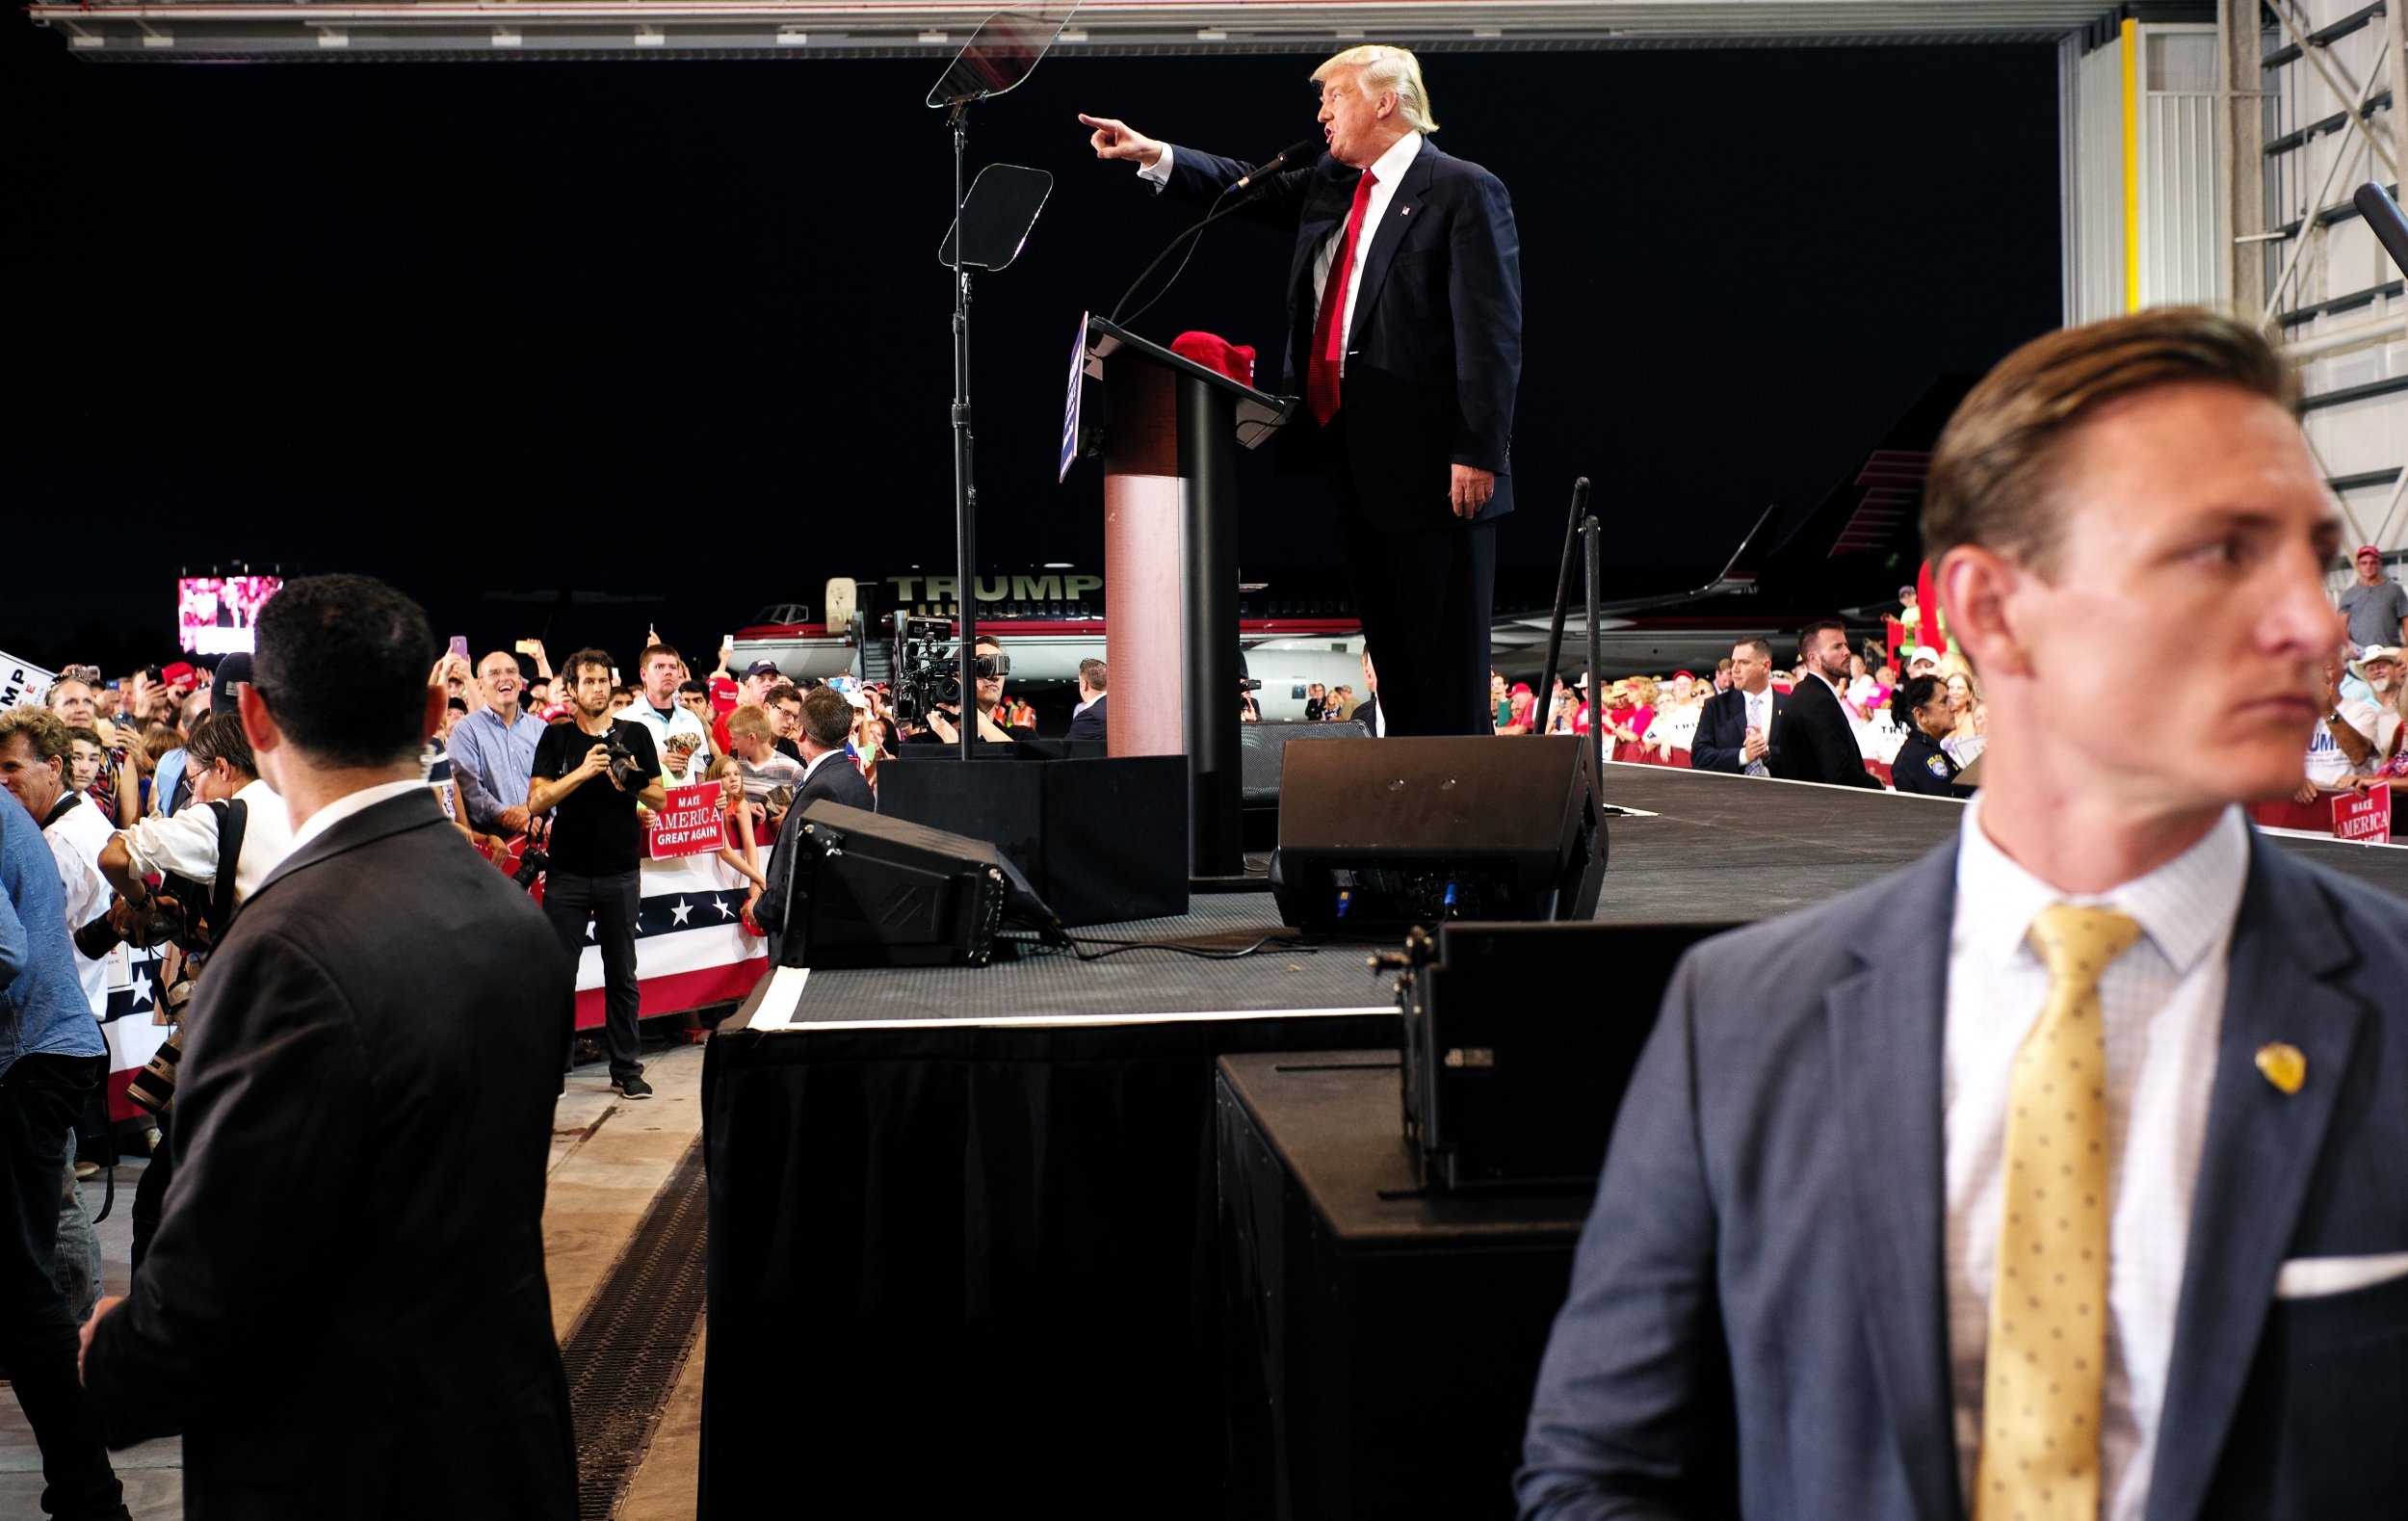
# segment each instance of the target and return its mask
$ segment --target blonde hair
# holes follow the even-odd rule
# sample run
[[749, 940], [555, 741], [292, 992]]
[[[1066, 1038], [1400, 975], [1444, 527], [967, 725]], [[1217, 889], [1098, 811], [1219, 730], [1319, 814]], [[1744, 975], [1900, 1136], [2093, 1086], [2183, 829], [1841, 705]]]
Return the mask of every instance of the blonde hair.
[[1364, 44], [1342, 51], [1323, 62], [1310, 77], [1317, 86], [1341, 69], [1360, 69], [1359, 86], [1367, 95], [1395, 92], [1399, 111], [1407, 125], [1424, 136], [1439, 130], [1416, 56], [1407, 49], [1382, 44]]
[[775, 733], [773, 724], [766, 709], [756, 704], [743, 704], [732, 710], [727, 719], [727, 730], [731, 736], [740, 735], [772, 740]]

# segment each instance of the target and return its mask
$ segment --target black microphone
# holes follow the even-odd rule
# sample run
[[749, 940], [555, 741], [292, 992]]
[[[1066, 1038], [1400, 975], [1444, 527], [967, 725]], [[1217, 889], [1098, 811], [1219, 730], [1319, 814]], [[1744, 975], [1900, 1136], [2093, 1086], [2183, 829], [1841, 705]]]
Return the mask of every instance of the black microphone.
[[[1191, 258], [1195, 245], [1190, 239], [1198, 239], [1201, 232], [1215, 223], [1245, 207], [1255, 197], [1232, 196], [1250, 187], [1254, 181], [1298, 160], [1318, 154], [1324, 147], [1321, 139], [1306, 139], [1287, 146], [1269, 160], [1223, 189], [1206, 217], [1183, 230], [1149, 263], [1115, 304], [1110, 321], [1118, 324], [1121, 311], [1147, 278], [1173, 252], [1187, 243]], [[1149, 302], [1128, 320], [1133, 321], [1163, 296], [1185, 269], [1186, 259]]]
[[1275, 172], [1291, 164], [1318, 154], [1324, 148], [1322, 139], [1315, 138], [1300, 141], [1286, 147], [1269, 161], [1237, 180], [1232, 189], [1244, 190], [1256, 179]]

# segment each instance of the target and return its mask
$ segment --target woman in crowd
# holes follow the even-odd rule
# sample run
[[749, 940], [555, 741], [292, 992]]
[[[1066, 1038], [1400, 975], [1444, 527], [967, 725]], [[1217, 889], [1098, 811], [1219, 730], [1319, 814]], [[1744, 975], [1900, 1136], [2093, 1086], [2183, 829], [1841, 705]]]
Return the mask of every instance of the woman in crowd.
[[2360, 769], [2360, 776], [2367, 781], [2384, 780], [2392, 783], [2395, 806], [2408, 789], [2408, 678], [2394, 678], [2387, 690], [2377, 690], [2377, 741], [2367, 761]]
[[1893, 762], [1893, 785], [1898, 791], [1943, 797], [1951, 796], [1950, 787], [1960, 769], [1955, 759], [1941, 747], [1941, 741], [1952, 735], [1955, 721], [1947, 689], [1932, 675], [1906, 678], [1892, 695], [1892, 712], [1895, 721], [1907, 734]]
[[1978, 691], [1969, 670], [1957, 670], [1947, 676], [1946, 693], [1950, 727], [1949, 736], [1960, 745], [1976, 737], [1979, 732], [1976, 711], [1979, 704]]

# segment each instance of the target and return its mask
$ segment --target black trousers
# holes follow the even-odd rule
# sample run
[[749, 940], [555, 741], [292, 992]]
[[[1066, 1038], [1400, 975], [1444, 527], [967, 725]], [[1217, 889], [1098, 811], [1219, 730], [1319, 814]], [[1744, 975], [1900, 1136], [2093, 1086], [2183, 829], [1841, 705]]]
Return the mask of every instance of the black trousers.
[[1451, 522], [1430, 529], [1397, 532], [1378, 527], [1364, 512], [1345, 459], [1342, 413], [1333, 422], [1328, 473], [1354, 598], [1378, 681], [1378, 700], [1388, 735], [1487, 735], [1495, 732], [1489, 683], [1495, 561], [1495, 524]]
[[555, 869], [547, 873], [543, 909], [573, 967], [587, 942], [587, 926], [592, 926], [605, 978], [606, 1038], [610, 1053], [610, 1073], [614, 1080], [639, 1076], [642, 1072], [639, 1030], [640, 1003], [635, 938], [641, 893], [640, 869], [604, 877], [583, 877]]
[[0, 1077], [0, 1357], [41, 1453], [46, 1487], [40, 1504], [53, 1517], [123, 1518], [122, 1493], [85, 1399], [77, 1369], [79, 1332], [55, 1277], [61, 1176], [66, 1161], [66, 1138], [86, 1099], [104, 1076], [106, 1058], [30, 1055], [17, 1059]]

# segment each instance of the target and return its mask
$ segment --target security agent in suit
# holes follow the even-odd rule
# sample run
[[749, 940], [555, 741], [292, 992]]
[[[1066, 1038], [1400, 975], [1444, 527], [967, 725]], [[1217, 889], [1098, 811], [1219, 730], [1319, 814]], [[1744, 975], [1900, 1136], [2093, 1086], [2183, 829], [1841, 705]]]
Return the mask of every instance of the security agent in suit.
[[807, 768], [772, 853], [763, 887], [755, 889], [746, 905], [752, 924], [768, 935], [772, 965], [780, 964], [800, 836], [801, 810], [822, 800], [866, 810], [876, 810], [876, 796], [845, 751], [853, 709], [843, 695], [824, 685], [804, 695], [800, 745]]
[[[1955, 843], [1857, 893], [1704, 945], [1682, 963], [1626, 1096], [1531, 1409], [1518, 1491], [1524, 1516], [1688, 1515], [2163, 1521], [2388, 1514], [2408, 1488], [2408, 1450], [2397, 1441], [2408, 1313], [2408, 905], [2281, 852], [2248, 827], [2238, 804], [2289, 793], [2315, 713], [2315, 662], [2339, 639], [2315, 549], [2329, 500], [2290, 411], [2290, 376], [2258, 332], [2200, 312], [2156, 311], [2034, 340], [1974, 390], [1938, 446], [1924, 528], [1959, 642], [1983, 674], [1991, 711], [1985, 784]], [[2064, 682], [2088, 666], [2100, 617], [2109, 614], [2140, 667], [2172, 674], [2130, 692], [2134, 724], [2186, 722], [2200, 743], [2135, 752], [2115, 731], [2054, 721]], [[2059, 1058], [2092, 1075], [2105, 1079], [2047, 1092]]]
[[[1770, 645], [1763, 639], [1751, 639], [1736, 643], [1731, 660], [1732, 687], [1710, 697], [1703, 705], [1691, 748], [1691, 768], [1760, 776], [1775, 775], [1785, 732], [1789, 696], [1770, 685]], [[1762, 722], [1753, 721], [1750, 714], [1761, 714]]]
[[[1402, 48], [1368, 44], [1337, 54], [1315, 71], [1329, 154], [1306, 167], [1282, 169], [1237, 195], [1260, 194], [1247, 215], [1296, 235], [1287, 284], [1288, 334], [1283, 383], [1306, 403], [1279, 434], [1282, 468], [1327, 472], [1364, 629], [1388, 669], [1387, 729], [1394, 734], [1493, 734], [1493, 716], [1486, 704], [1496, 518], [1512, 510], [1509, 441], [1521, 359], [1519, 237], [1506, 191], [1489, 170], [1441, 152], [1427, 138], [1437, 127], [1416, 58]], [[1254, 166], [1150, 139], [1115, 119], [1085, 117], [1098, 157], [1133, 161], [1175, 197], [1200, 206], [1217, 203]]]
[[1071, 719], [1065, 737], [1072, 742], [1105, 743], [1108, 738], [1108, 669], [1105, 662], [1091, 658], [1081, 660], [1077, 684], [1082, 703]]
[[185, 1514], [196, 1521], [226, 1517], [563, 1517], [575, 1514], [573, 1439], [544, 1267], [540, 1221], [560, 1061], [573, 1007], [569, 972], [539, 911], [460, 838], [421, 780], [416, 755], [444, 700], [424, 675], [432, 638], [417, 604], [364, 576], [293, 580], [259, 612], [254, 679], [239, 708], [260, 769], [291, 812], [294, 851], [246, 901], [196, 993], [177, 1092], [176, 1169], [155, 1243], [123, 1299], [103, 1299], [85, 1329], [84, 1384], [115, 1446], [182, 1431]]
[[1798, 655], [1809, 670], [1789, 696], [1785, 740], [1771, 772], [1777, 778], [1877, 789], [1881, 786], [1865, 769], [1862, 751], [1838, 696], [1838, 685], [1846, 682], [1849, 657], [1844, 624], [1835, 618], [1810, 624], [1799, 634]]

